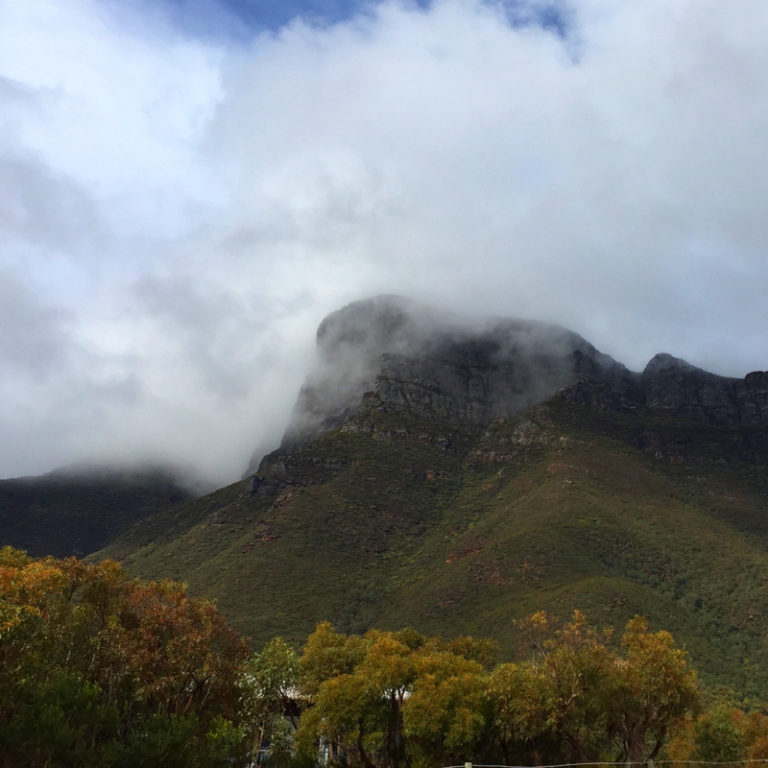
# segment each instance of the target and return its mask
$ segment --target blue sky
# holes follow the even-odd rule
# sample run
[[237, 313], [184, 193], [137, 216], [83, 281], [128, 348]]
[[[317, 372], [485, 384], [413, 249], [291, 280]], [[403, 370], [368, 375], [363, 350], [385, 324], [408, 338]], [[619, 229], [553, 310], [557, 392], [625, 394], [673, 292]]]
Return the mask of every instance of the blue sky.
[[[197, 34], [229, 34], [244, 36], [266, 30], [275, 32], [298, 18], [319, 25], [330, 25], [346, 21], [364, 13], [372, 12], [379, 0], [286, 0], [277, 3], [273, 0], [158, 0], [167, 6], [176, 24], [186, 28]], [[538, 3], [533, 6], [529, 3], [512, 0], [499, 0], [511, 22], [521, 24], [536, 24], [561, 34], [565, 32], [568, 14], [566, 4], [561, 1]], [[414, 8], [428, 9], [431, 0], [408, 0]], [[233, 18], [243, 23], [240, 28], [231, 24]]]
[[[346, 20], [367, 8], [371, 3], [358, 0], [286, 0], [282, 2], [270, 2], [270, 0], [221, 0], [220, 5], [227, 11], [235, 15], [252, 29], [279, 29], [298, 16], [322, 23], [331, 24]], [[166, 0], [170, 5], [178, 8], [185, 14], [194, 13], [194, 4], [186, 0]]]
[[[298, 16], [316, 20], [321, 23], [335, 23], [349, 18], [360, 10], [362, 3], [348, 0], [308, 0], [304, 2], [269, 2], [265, 0], [172, 0], [159, 0], [153, 6], [164, 6], [176, 25], [196, 35], [228, 35], [243, 36], [265, 30], [277, 31]], [[144, 0], [137, 0], [136, 5], [140, 7]]]
[[255, 446], [277, 442], [313, 355], [314, 328], [328, 311], [373, 292], [401, 293], [463, 313], [530, 317], [564, 324], [636, 371], [661, 350], [730, 376], [768, 367], [768, 78], [768, 5], [739, 0], [582, 0], [576, 2], [435, 0], [426, 6], [389, 0], [366, 6], [276, 3], [223, 5], [205, 0], [29, 0], [0, 1], [0, 425], [0, 476], [35, 473], [79, 459], [129, 460], [149, 456], [194, 464], [221, 482], [239, 476]]
[[[173, 25], [196, 36], [214, 38], [227, 38], [241, 42], [263, 32], [276, 32], [298, 19], [317, 26], [326, 26], [345, 22], [362, 14], [372, 12], [379, 0], [286, 0], [280, 3], [268, 0], [132, 0], [133, 7], [140, 13], [166, 13]], [[413, 7], [426, 9], [430, 0], [412, 0]], [[117, 4], [117, 0], [104, 0], [104, 2]]]

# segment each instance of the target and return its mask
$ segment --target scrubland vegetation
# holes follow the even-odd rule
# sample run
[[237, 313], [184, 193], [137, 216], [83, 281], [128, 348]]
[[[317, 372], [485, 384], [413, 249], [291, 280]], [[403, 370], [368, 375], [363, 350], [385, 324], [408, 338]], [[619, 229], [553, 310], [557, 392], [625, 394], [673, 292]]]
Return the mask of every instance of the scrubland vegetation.
[[417, 768], [465, 762], [543, 764], [605, 760], [641, 762], [651, 759], [732, 761], [768, 757], [768, 718], [757, 701], [748, 708], [732, 706], [726, 692], [703, 689], [684, 652], [666, 630], [651, 631], [642, 617], [633, 618], [620, 635], [591, 625], [578, 610], [563, 624], [542, 611], [507, 628], [528, 651], [515, 661], [499, 659], [496, 643], [486, 639], [429, 637], [410, 629], [344, 634], [323, 622], [310, 634], [300, 652], [277, 636], [255, 654], [207, 600], [189, 597], [181, 583], [134, 581], [113, 561], [89, 565], [76, 559], [34, 558], [7, 547], [0, 551], [0, 766], [58, 767], [161, 766], [246, 766], [255, 762], [305, 768], [323, 762], [365, 768]]

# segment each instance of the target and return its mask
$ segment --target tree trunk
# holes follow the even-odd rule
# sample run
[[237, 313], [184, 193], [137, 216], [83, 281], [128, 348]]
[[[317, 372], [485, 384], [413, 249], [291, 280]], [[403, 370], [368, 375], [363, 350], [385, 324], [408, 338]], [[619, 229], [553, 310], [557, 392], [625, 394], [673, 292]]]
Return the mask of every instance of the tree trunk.
[[363, 722], [361, 717], [358, 724], [358, 735], [356, 743], [357, 748], [365, 768], [377, 768], [366, 752], [363, 743]]

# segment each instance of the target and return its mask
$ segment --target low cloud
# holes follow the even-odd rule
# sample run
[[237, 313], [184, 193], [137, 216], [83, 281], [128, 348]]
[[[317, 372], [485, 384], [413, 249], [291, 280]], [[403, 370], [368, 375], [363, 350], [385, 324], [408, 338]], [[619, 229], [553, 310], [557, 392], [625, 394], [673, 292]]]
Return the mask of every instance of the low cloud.
[[38, 472], [79, 459], [157, 457], [195, 465], [219, 482], [238, 477], [254, 447], [276, 444], [313, 356], [314, 329], [327, 312], [364, 295], [393, 291], [467, 314], [530, 317], [568, 326], [633, 369], [666, 350], [704, 367], [735, 376], [768, 365], [768, 301], [767, 219], [768, 105], [768, 8], [737, 0], [726, 7], [706, 0], [502, 4], [468, 0], [437, 0], [428, 7], [384, 1], [335, 24], [295, 21], [277, 31], [251, 32], [212, 2], [202, 3], [209, 25], [182, 25], [159, 4], [0, 0], [0, 295], [2, 392], [0, 476]]

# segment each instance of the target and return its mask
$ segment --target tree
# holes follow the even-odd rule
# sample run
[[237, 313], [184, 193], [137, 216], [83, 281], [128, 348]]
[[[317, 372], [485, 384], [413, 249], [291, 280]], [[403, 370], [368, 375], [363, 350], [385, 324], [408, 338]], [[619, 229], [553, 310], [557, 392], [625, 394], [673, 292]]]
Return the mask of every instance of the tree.
[[657, 756], [669, 736], [695, 709], [698, 697], [695, 673], [688, 668], [686, 654], [675, 646], [668, 632], [649, 633], [644, 619], [637, 617], [628, 623], [619, 650], [611, 644], [612, 632], [608, 630], [599, 631], [589, 625], [582, 613], [576, 611], [571, 620], [538, 646], [539, 651], [530, 661], [500, 666], [490, 674], [488, 683], [494, 739], [507, 763], [513, 753], [525, 755], [532, 762], [583, 761], [617, 758], [629, 762], [640, 762]]
[[487, 682], [490, 711], [491, 738], [498, 747], [504, 764], [512, 763], [515, 755], [520, 755], [519, 760], [528, 761], [527, 755], [533, 754], [533, 762], [542, 763], [541, 743], [548, 735], [552, 735], [549, 716], [548, 701], [545, 697], [545, 689], [536, 668], [531, 663], [507, 663], [497, 666], [491, 673]]
[[415, 654], [413, 679], [411, 695], [403, 703], [403, 724], [409, 747], [409, 754], [415, 766], [424, 766], [465, 760], [467, 755], [471, 755], [485, 725], [484, 710], [485, 690], [483, 668], [478, 662], [450, 652], [425, 648]]
[[413, 686], [415, 674], [414, 657], [424, 645], [426, 638], [412, 631], [407, 630], [399, 633], [385, 633], [374, 631], [367, 634], [369, 645], [365, 656], [357, 667], [357, 673], [369, 682], [373, 695], [377, 700], [376, 709], [380, 707], [381, 733], [380, 751], [384, 768], [392, 768], [402, 763], [406, 757], [406, 748], [403, 723], [403, 705]]
[[[589, 625], [581, 612], [575, 611], [571, 621], [555, 632], [554, 637], [543, 644], [544, 656], [530, 662], [534, 679], [530, 683], [539, 687], [541, 703], [529, 711], [536, 719], [526, 724], [532, 735], [539, 726], [540, 742], [546, 742], [551, 733], [558, 750], [557, 754], [548, 754], [551, 760], [561, 758], [579, 762], [599, 758], [609, 745], [607, 722], [609, 717], [608, 690], [613, 667], [611, 651], [606, 647], [611, 635], [610, 630], [599, 631]], [[544, 727], [537, 721], [541, 709], [547, 714]], [[545, 743], [541, 743], [541, 748], [546, 749]]]
[[696, 720], [694, 728], [696, 746], [691, 759], [726, 764], [730, 763], [734, 766], [742, 764], [747, 757], [747, 740], [746, 735], [738, 722], [740, 712], [724, 703], [717, 703]]
[[377, 685], [359, 667], [375, 640], [374, 633], [364, 637], [354, 635], [350, 636], [335, 632], [329, 623], [325, 622], [318, 625], [308, 640], [300, 660], [300, 681], [302, 694], [309, 698], [311, 706], [302, 717], [297, 734], [299, 748], [306, 752], [323, 745], [327, 749], [332, 760], [341, 754], [347, 754], [353, 763], [372, 768], [375, 754], [382, 749], [386, 706]]
[[190, 598], [181, 584], [134, 581], [114, 561], [88, 565], [76, 559], [32, 558], [7, 547], [0, 552], [0, 765], [56, 766], [185, 765], [223, 765], [224, 751], [234, 757], [241, 734], [237, 725], [239, 668], [247, 653], [244, 641], [223, 621], [209, 601]]
[[338, 675], [351, 672], [365, 654], [365, 641], [358, 636], [348, 636], [335, 632], [329, 622], [320, 622], [309, 637], [300, 658], [300, 685], [303, 692], [309, 696], [313, 696], [323, 682]]
[[614, 702], [612, 729], [616, 732], [620, 747], [619, 759], [624, 759], [629, 764], [653, 759], [657, 756], [673, 729], [683, 721], [686, 715], [694, 711], [698, 702], [698, 690], [695, 672], [687, 666], [687, 653], [675, 646], [672, 636], [666, 631], [650, 633], [645, 619], [638, 616], [629, 621], [621, 641], [625, 656], [614, 661], [614, 685], [611, 695]]
[[349, 763], [367, 768], [397, 768], [415, 761], [442, 760], [467, 748], [480, 733], [484, 722], [482, 665], [462, 654], [488, 654], [488, 645], [465, 639], [458, 646], [460, 653], [451, 651], [448, 644], [407, 629], [393, 633], [373, 630], [362, 636], [345, 636], [333, 631], [329, 624], [321, 624], [309, 638], [301, 660], [303, 692], [311, 698], [311, 706], [302, 716], [297, 737], [302, 748], [323, 744], [329, 748], [331, 758], [344, 755]]
[[241, 679], [242, 696], [241, 712], [251, 735], [251, 760], [256, 763], [265, 744], [269, 744], [270, 756], [276, 758], [287, 749], [289, 727], [295, 730], [298, 725], [299, 711], [296, 700], [299, 666], [299, 659], [296, 651], [279, 636], [269, 641], [260, 653], [254, 654], [245, 665]]

